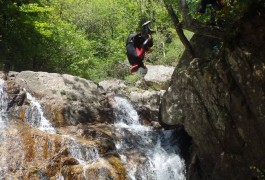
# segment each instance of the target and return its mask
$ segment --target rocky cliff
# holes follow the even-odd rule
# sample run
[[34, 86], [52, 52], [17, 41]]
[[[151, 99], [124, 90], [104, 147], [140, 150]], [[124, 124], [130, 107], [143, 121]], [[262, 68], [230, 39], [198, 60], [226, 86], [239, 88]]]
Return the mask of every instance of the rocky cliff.
[[188, 179], [248, 179], [260, 177], [263, 175], [265, 167], [265, 96], [264, 92], [265, 88], [265, 32], [265, 22], [264, 17], [260, 14], [250, 18], [246, 17], [236, 25], [234, 30], [237, 34], [234, 44], [229, 47], [223, 45], [220, 49], [212, 48], [221, 43], [217, 40], [198, 35], [194, 36], [191, 43], [195, 49], [198, 58], [192, 60], [184, 56], [172, 75], [171, 86], [166, 92], [162, 100], [160, 108], [160, 120], [163, 125], [169, 127], [173, 125], [181, 125], [192, 138], [192, 145], [190, 148], [190, 155], [191, 157], [188, 170]]

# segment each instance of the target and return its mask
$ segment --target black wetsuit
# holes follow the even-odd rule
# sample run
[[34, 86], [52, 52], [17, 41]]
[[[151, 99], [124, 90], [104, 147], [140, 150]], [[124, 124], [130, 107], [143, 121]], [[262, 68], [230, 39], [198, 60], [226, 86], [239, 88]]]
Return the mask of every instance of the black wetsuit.
[[[132, 39], [136, 36], [136, 32], [135, 34], [131, 34], [127, 39], [126, 44], [126, 54], [128, 58], [130, 64], [133, 65], [138, 64], [139, 67], [141, 67], [145, 68], [143, 61], [144, 57], [143, 53], [145, 53], [146, 48], [148, 47], [152, 47], [153, 45], [152, 38], [151, 40], [147, 38], [146, 40], [144, 37], [138, 37], [138, 41], [136, 44]], [[143, 48], [143, 52], [142, 53], [140, 53], [138, 51], [138, 54], [136, 49], [137, 43], [139, 46], [139, 48]]]
[[127, 53], [126, 51], [127, 57], [128, 59], [130, 64], [133, 65], [138, 64], [140, 68], [141, 67], [144, 67], [143, 60], [141, 57], [139, 57], [136, 51], [136, 49], [133, 42], [131, 42], [127, 44], [126, 47], [126, 49]]

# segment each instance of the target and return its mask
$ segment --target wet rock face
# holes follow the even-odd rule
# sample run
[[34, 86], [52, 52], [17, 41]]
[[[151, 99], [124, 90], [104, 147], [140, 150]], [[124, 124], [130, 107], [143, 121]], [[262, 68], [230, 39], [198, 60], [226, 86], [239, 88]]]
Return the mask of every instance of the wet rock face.
[[[250, 179], [257, 176], [257, 171], [249, 168], [253, 165], [263, 170], [265, 166], [265, 155], [264, 151], [265, 147], [265, 96], [264, 92], [265, 82], [265, 63], [264, 65], [265, 53], [261, 49], [265, 48], [264, 40], [265, 23], [264, 18], [256, 17], [240, 25], [239, 41], [235, 48], [223, 50], [219, 54], [218, 58], [210, 61], [206, 58], [193, 60], [183, 59], [174, 72], [172, 78], [172, 85], [166, 92], [163, 98], [160, 108], [160, 121], [166, 125], [183, 125], [188, 134], [192, 137], [193, 143], [193, 153], [197, 155], [202, 174], [200, 178], [221, 179]], [[196, 37], [195, 47], [207, 41], [204, 37]], [[213, 44], [209, 43], [208, 50], [212, 50]], [[208, 54], [200, 54], [200, 57], [207, 57]], [[252, 31], [258, 27], [258, 31], [254, 33]]]
[[[90, 179], [90, 177], [96, 179], [99, 177], [102, 169], [109, 173], [113, 179], [124, 179], [126, 173], [120, 159], [115, 155], [115, 151], [112, 144], [109, 145], [105, 143], [104, 146], [102, 140], [111, 139], [111, 127], [105, 124], [101, 124], [86, 126], [86, 125], [78, 127], [74, 126], [65, 127], [57, 129], [58, 134], [54, 135], [30, 127], [26, 124], [18, 120], [12, 119], [4, 129], [0, 128], [0, 137], [2, 141], [0, 148], [0, 174], [1, 178], [14, 179], [57, 179], [60, 177], [64, 177], [64, 179]], [[99, 151], [98, 157], [94, 157], [90, 154], [86, 154], [85, 150], [94, 149], [92, 148], [97, 147]], [[84, 166], [79, 160], [86, 160], [95, 162]], [[87, 132], [88, 130], [93, 131], [97, 131], [98, 136], [96, 137], [91, 133], [78, 133], [81, 132]], [[95, 168], [96, 174], [90, 170]], [[107, 156], [107, 158], [102, 157]]]
[[84, 173], [86, 178], [90, 180], [107, 179], [123, 180], [126, 179], [125, 173], [126, 175], [126, 171], [123, 165], [119, 159], [120, 158], [114, 157], [110, 158], [106, 158], [106, 160], [103, 160], [90, 166], [86, 168]]
[[[0, 115], [0, 139], [2, 143], [0, 147], [0, 177], [10, 179], [60, 179], [64, 176], [64, 179], [98, 179], [102, 170], [106, 171], [106, 175], [113, 179], [124, 179], [126, 173], [123, 165], [117, 155], [115, 146], [113, 140], [113, 126], [107, 122], [112, 122], [112, 110], [109, 106], [109, 100], [105, 95], [105, 91], [96, 84], [92, 82], [76, 77], [68, 75], [63, 75], [40, 72], [11, 72], [7, 74], [0, 72], [1, 77], [6, 80], [3, 84], [3, 93], [1, 88]], [[57, 134], [44, 132], [40, 127], [41, 122], [38, 120], [32, 122], [28, 119], [40, 119], [39, 113], [36, 113], [36, 107], [31, 104], [35, 104], [27, 93], [29, 93], [36, 98], [41, 105], [44, 112], [44, 116], [50, 121]], [[96, 168], [93, 163], [97, 164], [96, 169], [92, 171], [85, 169], [86, 165]]]
[[159, 106], [161, 101], [161, 97], [162, 97], [165, 91], [163, 90], [157, 91], [151, 90], [147, 91], [135, 91], [130, 93], [129, 96], [130, 99], [132, 103], [135, 103], [137, 112], [138, 112], [140, 116], [142, 121], [146, 124], [157, 122], [158, 122], [158, 118]]
[[47, 118], [51, 120], [52, 124], [56, 126], [75, 125], [79, 123], [103, 122], [107, 121], [111, 122], [112, 118], [112, 111], [109, 107], [108, 100], [104, 94], [106, 92], [96, 84], [90, 81], [69, 75], [62, 75], [53, 73], [37, 72], [25, 71], [20, 73], [9, 75], [6, 87], [10, 99], [9, 108], [14, 105], [22, 105], [25, 98], [25, 91], [29, 92], [32, 95], [44, 106], [44, 113]]
[[[148, 125], [150, 125], [154, 127], [158, 128], [162, 127], [158, 124], [158, 118], [159, 106], [161, 102], [161, 98], [164, 94], [165, 90], [158, 89], [158, 90], [145, 90], [137, 86], [138, 83], [142, 83], [148, 89], [148, 85], [147, 85], [145, 80], [141, 79], [135, 84], [135, 87], [130, 87], [126, 85], [125, 81], [120, 80], [116, 79], [111, 79], [113, 80], [106, 80], [99, 83], [100, 86], [106, 91], [108, 96], [109, 96], [109, 99], [113, 99], [114, 96], [121, 96], [125, 97], [131, 101], [133, 103], [134, 107], [139, 115], [141, 120], [143, 124]], [[168, 82], [164, 82], [165, 85]], [[114, 102], [113, 100], [110, 102]]]

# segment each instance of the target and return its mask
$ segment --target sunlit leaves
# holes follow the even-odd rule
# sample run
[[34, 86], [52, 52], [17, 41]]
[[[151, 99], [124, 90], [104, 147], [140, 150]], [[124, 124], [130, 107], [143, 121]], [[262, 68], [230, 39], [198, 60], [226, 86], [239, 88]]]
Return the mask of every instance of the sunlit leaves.
[[35, 3], [31, 3], [29, 4], [24, 4], [20, 6], [19, 5], [19, 9], [21, 12], [30, 13], [39, 13], [43, 12], [42, 13], [51, 11], [53, 9], [50, 7], [42, 7], [38, 5], [40, 4]]
[[42, 22], [34, 21], [34, 25], [37, 32], [38, 32], [42, 35], [48, 37], [50, 37], [52, 34], [51, 30], [49, 29], [51, 29], [51, 25], [50, 25], [46, 22]]

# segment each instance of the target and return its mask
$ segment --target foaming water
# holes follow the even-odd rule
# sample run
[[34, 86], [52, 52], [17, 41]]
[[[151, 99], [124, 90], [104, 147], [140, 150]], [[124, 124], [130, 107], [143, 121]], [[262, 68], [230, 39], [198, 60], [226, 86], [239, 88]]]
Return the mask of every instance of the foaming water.
[[53, 134], [57, 133], [56, 132], [55, 128], [53, 128], [51, 124], [44, 116], [44, 114], [42, 108], [40, 104], [31, 94], [27, 93], [27, 97], [30, 101], [30, 106], [26, 113], [26, 114], [25, 118], [27, 122], [31, 125], [31, 127], [37, 128], [43, 131]]
[[126, 166], [128, 176], [127, 179], [132, 180], [140, 179], [143, 180], [185, 180], [185, 169], [184, 160], [179, 157], [178, 152], [178, 146], [174, 138], [174, 130], [167, 131], [159, 130], [155, 130], [150, 127], [145, 126], [140, 124], [138, 115], [131, 104], [125, 99], [120, 97], [115, 97], [116, 105], [114, 112], [116, 119], [114, 126], [118, 134], [121, 134], [116, 139], [116, 147], [120, 155], [123, 162]]
[[[7, 107], [7, 95], [4, 91], [4, 82], [1, 78], [0, 81], [0, 140], [1, 144], [0, 148], [3, 149], [0, 151], [4, 152], [4, 154], [8, 153], [7, 150], [7, 145], [6, 129], [7, 111], [6, 113]], [[2, 178], [7, 171], [8, 173], [8, 168], [6, 165], [7, 159], [6, 161], [6, 156], [2, 156], [2, 157], [0, 160], [0, 175]]]
[[4, 91], [4, 82], [1, 78], [0, 81], [0, 129], [5, 127], [5, 122], [7, 118], [6, 109], [7, 111], [7, 95]]
[[75, 159], [79, 161], [80, 164], [84, 165], [91, 164], [99, 160], [100, 157], [98, 152], [97, 148], [93, 146], [91, 147], [86, 146], [79, 143], [75, 141], [71, 141], [68, 148], [70, 153]]
[[141, 125], [139, 121], [139, 117], [137, 112], [129, 102], [125, 99], [121, 97], [114, 97], [114, 98], [116, 102], [116, 106], [114, 111], [116, 118], [116, 123], [123, 123], [127, 125]]
[[57, 174], [56, 176], [56, 180], [64, 180], [64, 178], [62, 174]]
[[[68, 145], [67, 146], [68, 150], [72, 157], [76, 159], [83, 168], [83, 175], [84, 179], [90, 179], [90, 177], [87, 177], [86, 170], [88, 168], [95, 163], [101, 162], [101, 160], [97, 147], [84, 145], [77, 141], [74, 137], [67, 135], [63, 135], [64, 138]], [[99, 177], [104, 176], [104, 172], [98, 174], [101, 176]], [[61, 180], [62, 179], [57, 178], [57, 180]], [[101, 179], [103, 180], [105, 178]], [[100, 178], [98, 179], [100, 180]]]

